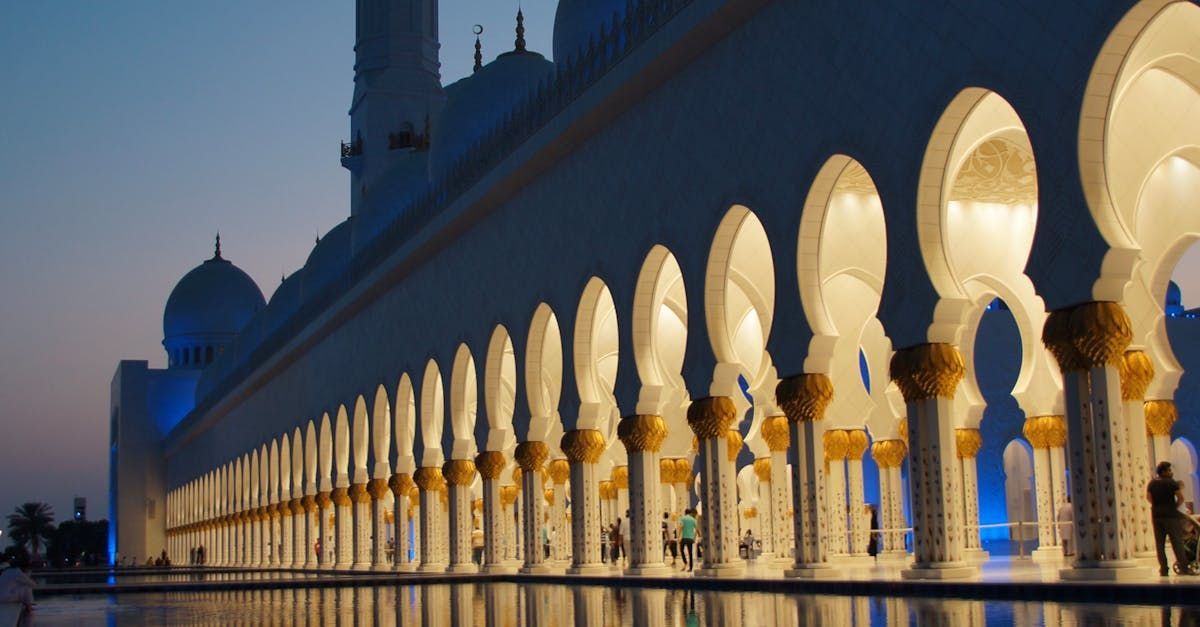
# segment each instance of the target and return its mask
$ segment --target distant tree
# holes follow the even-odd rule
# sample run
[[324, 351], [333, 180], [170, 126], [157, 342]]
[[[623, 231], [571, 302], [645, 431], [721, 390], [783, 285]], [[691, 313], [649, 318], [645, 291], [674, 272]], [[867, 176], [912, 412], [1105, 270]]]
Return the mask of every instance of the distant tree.
[[55, 529], [53, 512], [49, 504], [30, 502], [17, 507], [12, 514], [8, 515], [8, 530], [13, 540], [20, 546], [30, 545], [32, 558], [36, 562], [39, 558], [39, 546], [42, 540], [48, 540]]
[[47, 560], [52, 566], [94, 565], [107, 562], [107, 532], [108, 524], [106, 520], [94, 521], [81, 521], [67, 520], [58, 525], [47, 544], [46, 551]]

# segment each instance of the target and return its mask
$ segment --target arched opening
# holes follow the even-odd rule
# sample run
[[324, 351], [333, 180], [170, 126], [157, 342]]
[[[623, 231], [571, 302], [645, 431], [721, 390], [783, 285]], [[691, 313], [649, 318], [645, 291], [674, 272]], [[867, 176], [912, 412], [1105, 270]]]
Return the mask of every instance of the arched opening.
[[353, 435], [352, 439], [353, 449], [353, 482], [357, 484], [366, 483], [368, 476], [369, 428], [366, 401], [360, 394], [355, 400], [353, 412]]
[[1170, 459], [1174, 476], [1183, 482], [1182, 490], [1188, 511], [1195, 513], [1197, 505], [1200, 501], [1200, 475], [1198, 475], [1198, 460], [1196, 451], [1189, 439], [1181, 437], [1173, 441], [1170, 448]]
[[[305, 445], [304, 450], [305, 460], [304, 464], [305, 474], [305, 495], [314, 495], [319, 491], [319, 487], [317, 483], [318, 463], [318, 445], [316, 425], [310, 420], [305, 429]], [[327, 466], [322, 464], [322, 468], [327, 470]]]
[[516, 365], [514, 348], [506, 328], [502, 325], [497, 325], [493, 332], [489, 341], [485, 367], [485, 392], [486, 414], [489, 428], [485, 449], [491, 451], [509, 451], [515, 444], [516, 440], [513, 431], [513, 417], [515, 409], [516, 389]]
[[292, 459], [292, 455], [289, 435], [285, 433], [280, 437], [279, 452], [278, 476], [279, 482], [279, 501], [285, 501], [291, 499], [292, 471], [291, 467]]
[[291, 481], [292, 489], [291, 498], [298, 498], [304, 494], [304, 485], [306, 465], [305, 463], [306, 455], [306, 444], [305, 439], [299, 427], [294, 429], [291, 440]]
[[349, 418], [346, 407], [342, 405], [337, 409], [334, 425], [334, 439], [335, 483], [336, 487], [348, 487], [350, 478], [351, 448]]
[[451, 459], [473, 459], [476, 449], [474, 438], [478, 399], [475, 362], [469, 349], [465, 343], [459, 346], [452, 366], [450, 406], [452, 433], [454, 437], [451, 454]]
[[526, 349], [525, 378], [530, 414], [529, 440], [543, 440], [557, 446], [563, 429], [558, 409], [561, 396], [563, 380], [563, 342], [557, 317], [547, 304], [541, 302], [534, 312]]
[[409, 374], [403, 373], [397, 385], [395, 417], [396, 459], [396, 472], [403, 473], [412, 473], [415, 469], [415, 463], [413, 459], [417, 418], [414, 390]]
[[332, 477], [334, 465], [333, 454], [333, 435], [331, 421], [328, 413], [324, 413], [321, 419], [318, 444], [320, 476], [318, 487], [319, 492], [327, 492], [333, 489]]
[[391, 473], [390, 454], [392, 419], [389, 401], [386, 388], [380, 384], [376, 390], [371, 418], [372, 431], [372, 449], [374, 460], [372, 472], [373, 478], [382, 479], [388, 478]]
[[1002, 455], [1003, 463], [1005, 503], [1008, 521], [1019, 525], [1010, 528], [1009, 539], [1016, 542], [1031, 542], [1037, 539], [1035, 488], [1034, 482], [1033, 451], [1029, 444], [1021, 439], [1013, 439], [1005, 448]]
[[685, 287], [680, 267], [674, 255], [662, 245], [656, 245], [649, 252], [642, 266], [635, 289], [632, 328], [635, 360], [642, 385], [636, 410], [638, 414], [662, 415], [668, 426], [668, 435], [661, 452], [665, 456], [681, 456], [689, 449], [691, 436], [686, 424], [686, 409], [689, 399], [682, 373], [688, 328], [688, 314]]
[[444, 388], [439, 368], [435, 360], [431, 359], [427, 364], [422, 381], [420, 411], [423, 456], [420, 464], [424, 467], [440, 467], [445, 460], [441, 445], [445, 415]]
[[607, 286], [602, 280], [594, 277], [586, 284], [578, 309], [574, 342], [575, 375], [581, 402], [578, 429], [596, 429], [602, 432], [609, 446], [608, 455], [618, 457], [614, 461], [620, 464], [624, 454], [623, 447], [611, 445], [616, 439], [617, 406], [613, 393], [618, 362], [618, 321], [614, 302]]

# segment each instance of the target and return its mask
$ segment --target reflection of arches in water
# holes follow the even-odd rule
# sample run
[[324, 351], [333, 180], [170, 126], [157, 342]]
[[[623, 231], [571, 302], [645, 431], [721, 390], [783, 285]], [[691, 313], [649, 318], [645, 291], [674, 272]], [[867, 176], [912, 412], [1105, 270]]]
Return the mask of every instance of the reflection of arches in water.
[[1197, 470], [1197, 453], [1191, 442], [1186, 438], [1180, 437], [1171, 444], [1169, 454], [1175, 478], [1183, 482], [1183, 492], [1186, 503], [1194, 513], [1200, 503], [1200, 488]]
[[[1005, 500], [1008, 522], [1013, 523], [1021, 522], [1034, 523], [1036, 519], [1032, 450], [1027, 442], [1021, 439], [1014, 439], [1004, 448], [1003, 457]], [[1009, 537], [1014, 540], [1032, 540], [1037, 538], [1037, 527], [1031, 524], [1010, 529]]]

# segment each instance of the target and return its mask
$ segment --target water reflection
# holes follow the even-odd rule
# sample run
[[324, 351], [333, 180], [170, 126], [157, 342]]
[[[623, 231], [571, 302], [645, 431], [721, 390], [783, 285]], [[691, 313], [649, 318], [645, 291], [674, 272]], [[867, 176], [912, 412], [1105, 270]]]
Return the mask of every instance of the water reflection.
[[450, 627], [482, 625], [498, 627], [571, 625], [673, 627], [697, 625], [835, 625], [872, 626], [942, 625], [949, 626], [1001, 625], [1065, 627], [1103, 625], [1200, 625], [1198, 608], [987, 602], [946, 599], [879, 598], [544, 585], [505, 583], [473, 584], [188, 592], [51, 598], [40, 603], [30, 624], [75, 626], [104, 623], [111, 625], [280, 625], [343, 626], [388, 625]]

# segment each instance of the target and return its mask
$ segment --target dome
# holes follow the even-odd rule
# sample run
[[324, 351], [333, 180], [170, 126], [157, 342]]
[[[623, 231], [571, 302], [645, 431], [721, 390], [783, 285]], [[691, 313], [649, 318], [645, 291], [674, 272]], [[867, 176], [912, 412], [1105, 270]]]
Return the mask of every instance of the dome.
[[352, 252], [351, 247], [352, 225], [355, 218], [351, 217], [339, 224], [318, 241], [307, 259], [301, 275], [301, 302], [308, 302], [321, 293], [324, 288], [339, 276], [348, 267]]
[[302, 276], [302, 271], [297, 271], [288, 276], [273, 293], [265, 311], [264, 324], [264, 337], [268, 337], [283, 325], [299, 308], [301, 302]]
[[1165, 303], [1165, 313], [1171, 316], [1180, 315], [1183, 311], [1181, 289], [1175, 281], [1171, 280], [1168, 284]]
[[433, 131], [430, 158], [431, 179], [436, 182], [442, 179], [471, 146], [499, 124], [512, 109], [544, 80], [552, 76], [554, 65], [540, 54], [525, 50], [516, 50], [503, 54], [470, 76], [446, 88], [447, 102]]
[[173, 289], [167, 301], [163, 318], [164, 344], [169, 350], [186, 345], [210, 346], [227, 344], [256, 313], [265, 307], [265, 300], [259, 288], [247, 274], [229, 261], [221, 257], [219, 237], [215, 255], [186, 274]]
[[626, 4], [625, 0], [560, 0], [555, 15], [553, 38], [553, 53], [555, 64], [566, 64], [571, 58], [587, 48], [592, 39], [598, 40], [602, 26], [607, 33], [614, 28], [614, 15], [619, 16], [623, 15]]

